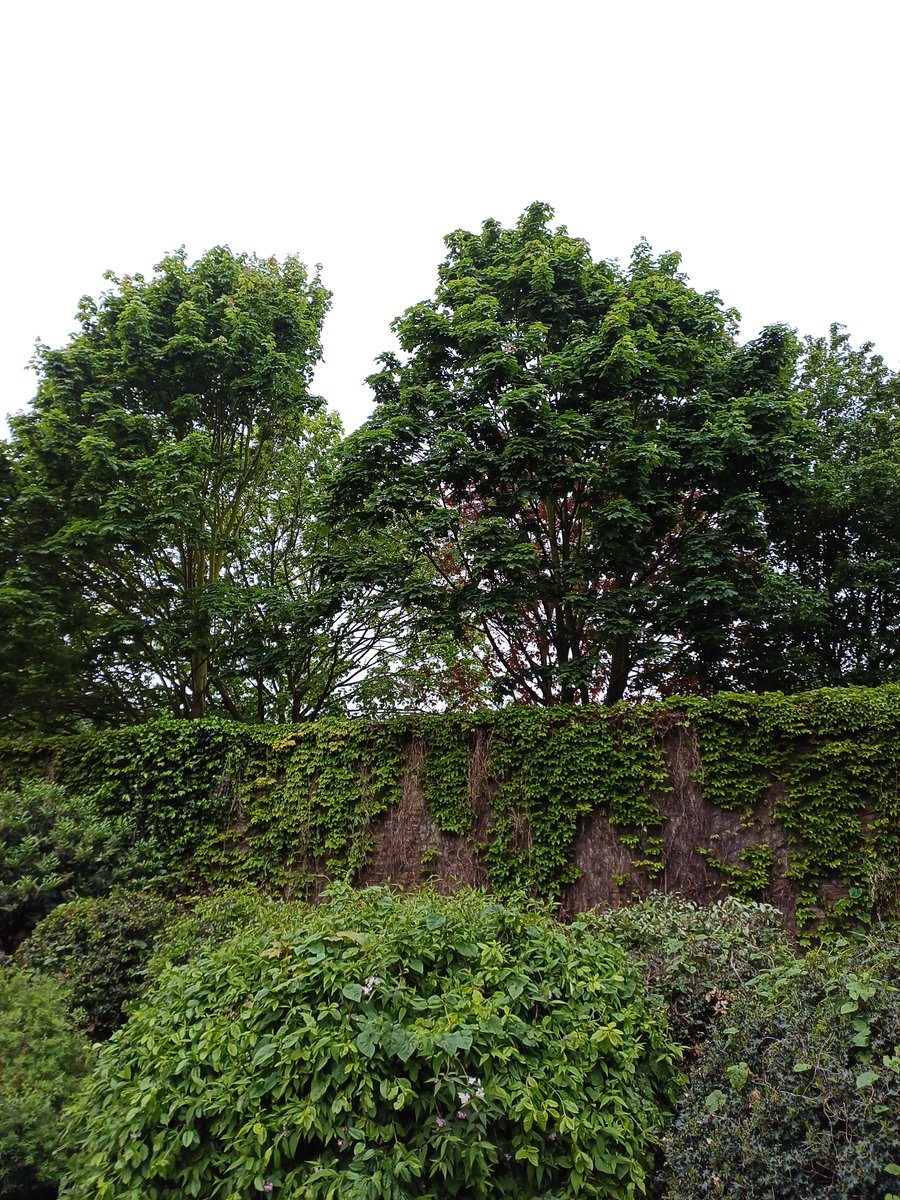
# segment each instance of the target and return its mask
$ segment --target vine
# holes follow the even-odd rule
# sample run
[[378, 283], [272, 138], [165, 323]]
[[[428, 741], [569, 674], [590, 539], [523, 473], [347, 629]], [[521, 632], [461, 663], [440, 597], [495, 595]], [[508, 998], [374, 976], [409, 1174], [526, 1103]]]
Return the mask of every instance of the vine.
[[[135, 835], [155, 845], [159, 869], [176, 888], [252, 882], [288, 893], [303, 893], [318, 875], [357, 874], [369, 859], [378, 818], [400, 803], [406, 786], [419, 787], [440, 834], [477, 840], [496, 892], [524, 891], [554, 900], [578, 876], [573, 856], [580, 821], [600, 809], [632, 856], [632, 868], [653, 880], [666, 855], [666, 829], [659, 803], [672, 784], [666, 752], [674, 733], [699, 749], [693, 775], [704, 801], [738, 819], [737, 836], [695, 847], [728, 890], [743, 896], [771, 896], [775, 870], [784, 871], [797, 899], [799, 922], [868, 918], [874, 907], [897, 903], [896, 866], [900, 853], [900, 687], [828, 690], [789, 697], [780, 694], [680, 699], [636, 707], [539, 709], [519, 707], [467, 715], [411, 715], [384, 722], [330, 718], [294, 727], [245, 726], [217, 718], [191, 722], [166, 719], [136, 727], [37, 740], [0, 741], [0, 785], [43, 775], [94, 799], [105, 813], [131, 816]], [[780, 837], [778, 856], [773, 852], [772, 830]]]

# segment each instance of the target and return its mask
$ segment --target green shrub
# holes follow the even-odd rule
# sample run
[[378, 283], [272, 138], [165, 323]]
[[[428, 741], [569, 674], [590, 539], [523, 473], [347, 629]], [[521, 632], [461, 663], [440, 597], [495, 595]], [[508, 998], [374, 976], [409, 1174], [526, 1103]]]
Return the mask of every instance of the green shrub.
[[780, 913], [771, 906], [730, 897], [710, 905], [698, 905], [676, 895], [655, 894], [629, 907], [591, 914], [590, 921], [595, 931], [618, 942], [639, 962], [647, 987], [664, 995], [668, 1008], [673, 1037], [688, 1048], [702, 1042], [716, 1016], [726, 1011], [732, 991], [761, 972], [779, 964], [789, 964], [795, 960], [783, 932]]
[[805, 960], [761, 975], [736, 996], [726, 1021], [716, 1028], [700, 1057], [670, 1136], [668, 1154], [669, 1200], [882, 1200], [900, 1187], [900, 944], [879, 937], [862, 950], [825, 948], [811, 952]]
[[255, 929], [261, 931], [284, 923], [293, 915], [307, 912], [307, 905], [273, 899], [253, 887], [223, 889], [209, 896], [189, 898], [183, 902], [187, 909], [174, 920], [158, 943], [155, 954], [149, 965], [148, 975], [153, 980], [171, 964], [185, 964], [202, 952]]
[[54, 1196], [64, 1163], [59, 1149], [60, 1110], [76, 1089], [89, 1064], [90, 1046], [83, 1034], [72, 1026], [64, 993], [56, 982], [8, 965], [0, 968], [0, 1195], [5, 1200], [37, 1200]]
[[479, 894], [398, 896], [384, 889], [340, 890], [324, 906], [291, 913], [265, 934], [258, 927], [161, 974], [156, 987], [101, 1052], [98, 1069], [75, 1109], [70, 1137], [74, 1164], [63, 1195], [81, 1200], [103, 1194], [121, 1200], [156, 1200], [165, 1197], [241, 1198], [268, 1192], [276, 1196], [350, 1200], [415, 1197], [635, 1197], [640, 1195], [675, 1079], [662, 1006], [649, 1000], [622, 952], [577, 922], [566, 928], [540, 912], [502, 906]]
[[167, 926], [180, 910], [174, 901], [153, 893], [116, 890], [107, 896], [81, 898], [59, 906], [43, 919], [17, 951], [15, 961], [66, 981], [72, 1002], [83, 1014], [85, 1026], [91, 1037], [105, 1040], [124, 1018], [123, 1006], [140, 993], [150, 960]]
[[25, 782], [18, 791], [0, 791], [0, 948], [8, 952], [56, 905], [82, 895], [95, 895], [107, 891], [114, 883], [142, 875], [144, 847], [132, 845], [127, 820], [101, 815], [93, 803], [79, 796], [71, 796], [54, 784], [43, 782]]

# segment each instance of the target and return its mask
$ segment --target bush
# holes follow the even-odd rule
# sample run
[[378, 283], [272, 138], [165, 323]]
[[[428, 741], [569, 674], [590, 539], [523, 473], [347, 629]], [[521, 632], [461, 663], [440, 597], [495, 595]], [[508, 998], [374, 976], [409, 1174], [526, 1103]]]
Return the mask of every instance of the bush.
[[271, 1191], [275, 1196], [351, 1200], [415, 1197], [634, 1197], [640, 1194], [675, 1077], [661, 1006], [650, 1001], [618, 948], [592, 935], [581, 922], [566, 928], [539, 912], [498, 905], [480, 894], [398, 896], [383, 889], [341, 890], [324, 906], [293, 913], [266, 934], [256, 928], [180, 967], [164, 969], [154, 990], [101, 1052], [98, 1070], [79, 1101], [72, 1123], [73, 1168], [64, 1196], [147, 1200], [171, 1196], [242, 1197]]
[[262, 932], [308, 910], [305, 904], [277, 900], [267, 896], [254, 887], [226, 888], [207, 897], [196, 897], [183, 901], [187, 908], [167, 929], [164, 937], [158, 943], [156, 952], [148, 967], [148, 976], [155, 980], [170, 964], [183, 965], [205, 950], [216, 947], [253, 929]]
[[900, 944], [875, 937], [867, 948], [816, 949], [803, 961], [762, 974], [737, 996], [726, 1023], [716, 1029], [700, 1057], [669, 1140], [669, 1200], [811, 1200], [878, 1200], [900, 1190], [900, 1131]]
[[664, 995], [668, 1007], [672, 1034], [683, 1046], [699, 1048], [716, 1016], [726, 1012], [733, 991], [760, 973], [776, 965], [787, 965], [795, 960], [784, 935], [779, 911], [771, 906], [730, 897], [708, 906], [698, 905], [679, 896], [655, 894], [626, 908], [590, 914], [591, 927], [602, 936], [612, 938], [639, 962], [647, 987]]
[[27, 782], [17, 791], [0, 791], [0, 948], [9, 952], [24, 938], [40, 918], [57, 905], [81, 895], [103, 894], [116, 882], [141, 875], [142, 846], [131, 846], [130, 831], [126, 820], [101, 815], [93, 803], [79, 796], [69, 796], [59, 786], [44, 782]]
[[40, 921], [29, 938], [19, 946], [15, 961], [65, 981], [73, 1004], [82, 1012], [86, 1030], [95, 1039], [106, 1039], [124, 1020], [123, 1006], [141, 992], [150, 960], [167, 926], [180, 910], [175, 902], [153, 893], [116, 890], [108, 896], [81, 898], [59, 906]]
[[64, 993], [57, 983], [7, 965], [0, 969], [0, 1195], [6, 1200], [35, 1200], [54, 1196], [63, 1165], [59, 1147], [60, 1112], [89, 1066], [90, 1048], [84, 1035], [72, 1027]]

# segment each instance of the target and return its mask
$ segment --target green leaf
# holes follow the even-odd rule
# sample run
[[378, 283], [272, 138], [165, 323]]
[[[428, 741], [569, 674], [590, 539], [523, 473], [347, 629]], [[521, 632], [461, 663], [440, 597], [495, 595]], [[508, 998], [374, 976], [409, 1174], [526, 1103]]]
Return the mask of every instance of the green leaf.
[[360, 1052], [368, 1058], [372, 1058], [377, 1050], [380, 1041], [376, 1028], [367, 1025], [360, 1033], [356, 1040], [356, 1044]]
[[732, 1087], [739, 1092], [746, 1086], [750, 1075], [748, 1064], [744, 1061], [731, 1065], [726, 1068], [726, 1074]]

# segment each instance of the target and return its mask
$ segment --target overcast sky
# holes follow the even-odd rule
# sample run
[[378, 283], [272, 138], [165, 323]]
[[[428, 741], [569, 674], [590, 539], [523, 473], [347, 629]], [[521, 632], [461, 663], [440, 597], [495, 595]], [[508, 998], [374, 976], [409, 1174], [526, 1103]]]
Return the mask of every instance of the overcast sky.
[[532, 199], [548, 201], [572, 233], [587, 238], [597, 258], [625, 257], [642, 234], [659, 250], [678, 249], [694, 285], [718, 291], [743, 314], [746, 338], [773, 320], [822, 334], [833, 320], [847, 324], [855, 341], [872, 340], [893, 368], [900, 366], [897, 146], [900, 7], [895, 0], [752, 0], [553, 0], [368, 0], [271, 2], [21, 0], [5, 7], [1, 56], [6, 241], [0, 362], [0, 413], [24, 409], [34, 391], [34, 376], [24, 370], [37, 337], [55, 346], [68, 339], [78, 296], [103, 290], [103, 270], [147, 273], [163, 254], [184, 243], [193, 258], [219, 243], [265, 256], [296, 253], [310, 264], [320, 262], [334, 296], [317, 387], [353, 428], [371, 408], [364, 380], [376, 355], [393, 344], [389, 324], [405, 307], [432, 294], [445, 233], [492, 217], [511, 224]]

